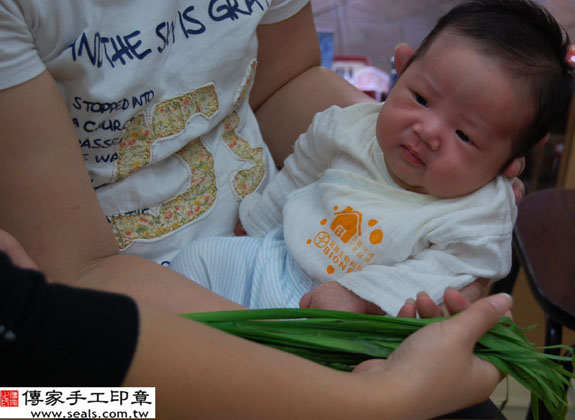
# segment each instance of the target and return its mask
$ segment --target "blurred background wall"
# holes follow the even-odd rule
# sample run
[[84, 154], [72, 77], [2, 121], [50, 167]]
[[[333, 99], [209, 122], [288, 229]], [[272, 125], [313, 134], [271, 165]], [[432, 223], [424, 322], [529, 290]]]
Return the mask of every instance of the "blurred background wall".
[[[390, 58], [397, 43], [406, 42], [416, 48], [431, 29], [439, 17], [462, 0], [311, 0], [317, 29], [333, 33], [334, 55], [364, 56], [369, 58], [372, 65], [388, 72], [390, 71]], [[536, 0], [549, 10], [569, 33], [571, 40], [575, 43], [575, 0]]]

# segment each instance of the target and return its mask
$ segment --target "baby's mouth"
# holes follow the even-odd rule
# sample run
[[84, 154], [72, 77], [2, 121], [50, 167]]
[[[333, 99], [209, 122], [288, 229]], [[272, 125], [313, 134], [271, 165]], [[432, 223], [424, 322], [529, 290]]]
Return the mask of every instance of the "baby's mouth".
[[417, 166], [425, 166], [425, 164], [414, 149], [411, 147], [406, 145], [402, 145], [401, 148], [402, 154], [406, 161], [411, 164]]

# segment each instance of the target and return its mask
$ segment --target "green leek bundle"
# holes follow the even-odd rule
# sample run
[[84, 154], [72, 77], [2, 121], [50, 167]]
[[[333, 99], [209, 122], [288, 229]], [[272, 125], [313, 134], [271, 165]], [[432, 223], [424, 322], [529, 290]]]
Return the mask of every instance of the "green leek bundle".
[[[387, 317], [317, 309], [264, 309], [185, 314], [183, 316], [206, 324], [237, 336], [295, 354], [335, 369], [350, 371], [358, 364], [367, 359], [386, 358], [398, 347], [405, 338], [422, 327], [445, 318], [421, 319]], [[502, 318], [476, 345], [475, 354], [496, 366], [503, 374], [512, 376], [532, 393], [532, 408], [535, 418], [538, 418], [538, 400], [542, 401], [554, 419], [564, 419], [568, 409], [566, 392], [574, 375], [562, 367], [557, 361], [570, 361], [569, 357], [543, 353], [527, 340], [520, 328], [510, 318]]]

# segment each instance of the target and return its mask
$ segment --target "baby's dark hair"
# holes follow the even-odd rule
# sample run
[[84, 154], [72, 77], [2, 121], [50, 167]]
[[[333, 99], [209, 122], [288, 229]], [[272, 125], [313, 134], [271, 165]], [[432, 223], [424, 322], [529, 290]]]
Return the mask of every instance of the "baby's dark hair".
[[423, 56], [440, 33], [448, 31], [466, 38], [476, 45], [479, 51], [487, 56], [494, 56], [500, 59], [513, 77], [517, 77], [529, 90], [533, 111], [531, 120], [514, 142], [512, 154], [507, 164], [516, 157], [524, 154], [560, 122], [568, 110], [574, 92], [574, 69], [567, 61], [567, 55], [570, 44], [569, 36], [559, 25], [549, 12], [530, 0], [469, 0], [455, 7], [440, 19], [434, 28], [424, 40], [412, 58], [412, 62]]

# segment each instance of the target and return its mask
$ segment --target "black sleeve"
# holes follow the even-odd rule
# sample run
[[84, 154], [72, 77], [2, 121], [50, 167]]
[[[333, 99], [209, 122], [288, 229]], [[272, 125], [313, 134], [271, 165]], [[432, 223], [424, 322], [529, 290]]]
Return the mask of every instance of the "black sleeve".
[[138, 308], [135, 302], [127, 296], [48, 283], [42, 274], [36, 271], [22, 269], [13, 265], [8, 257], [0, 251], [0, 361], [0, 386], [120, 386], [130, 365], [137, 343], [139, 328]]

